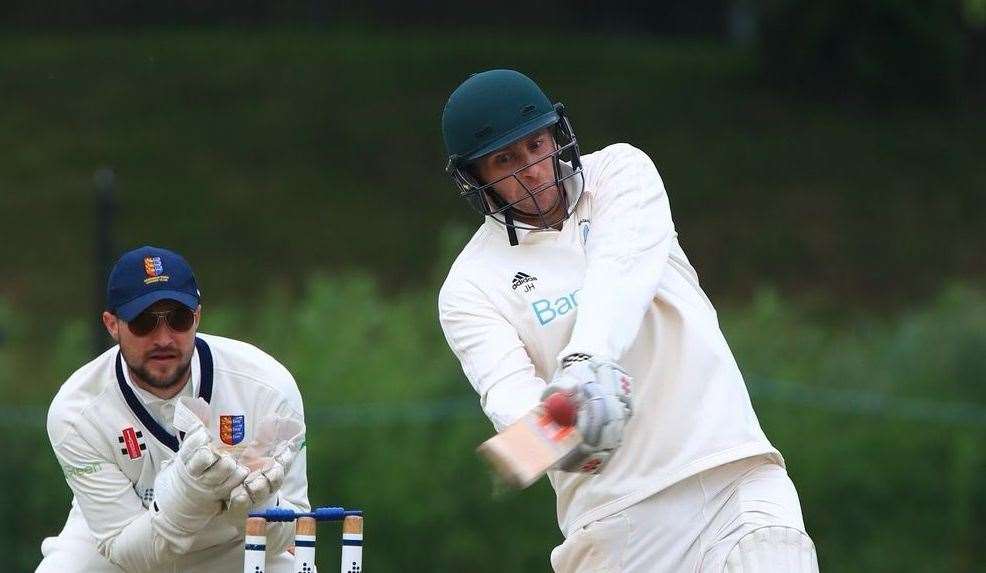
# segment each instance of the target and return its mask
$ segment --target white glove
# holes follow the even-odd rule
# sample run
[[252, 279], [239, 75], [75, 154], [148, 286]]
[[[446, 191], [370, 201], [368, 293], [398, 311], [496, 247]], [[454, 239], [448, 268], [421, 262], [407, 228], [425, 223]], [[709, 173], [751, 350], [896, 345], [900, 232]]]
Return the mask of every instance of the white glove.
[[215, 516], [221, 511], [222, 503], [234, 488], [243, 482], [249, 472], [245, 466], [239, 464], [230, 455], [218, 452], [211, 446], [209, 434], [204, 427], [186, 435], [176, 455], [157, 476], [154, 483], [154, 500], [155, 522], [172, 537], [197, 533]]
[[304, 434], [304, 423], [292, 418], [280, 416], [270, 416], [261, 421], [254, 439], [241, 455], [241, 460], [253, 470], [240, 485], [233, 489], [228, 500], [228, 512], [245, 514], [254, 507], [273, 505], [269, 500], [280, 488], [301, 446]]
[[633, 379], [615, 362], [582, 354], [566, 357], [563, 361], [563, 366], [543, 393], [542, 399], [560, 391], [576, 404], [576, 427], [583, 436], [583, 442], [571, 453], [559, 462], [558, 469], [575, 472], [598, 473], [621, 443], [623, 431], [632, 414], [631, 396]]
[[244, 515], [256, 507], [274, 505], [270, 499], [280, 488], [295, 456], [293, 451], [286, 449], [281, 455], [268, 459], [263, 467], [250, 473], [242, 483], [232, 490], [228, 502], [228, 512]]

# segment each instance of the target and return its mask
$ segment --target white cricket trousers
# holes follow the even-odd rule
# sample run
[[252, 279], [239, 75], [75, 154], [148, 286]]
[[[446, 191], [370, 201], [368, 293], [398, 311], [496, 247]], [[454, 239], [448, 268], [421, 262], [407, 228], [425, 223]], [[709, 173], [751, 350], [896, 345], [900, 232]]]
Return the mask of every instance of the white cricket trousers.
[[797, 492], [785, 469], [766, 456], [756, 456], [716, 467], [681, 481], [622, 511], [591, 523], [572, 533], [550, 553], [552, 567], [556, 573], [666, 573], [817, 573], [818, 567], [814, 546], [805, 529]]

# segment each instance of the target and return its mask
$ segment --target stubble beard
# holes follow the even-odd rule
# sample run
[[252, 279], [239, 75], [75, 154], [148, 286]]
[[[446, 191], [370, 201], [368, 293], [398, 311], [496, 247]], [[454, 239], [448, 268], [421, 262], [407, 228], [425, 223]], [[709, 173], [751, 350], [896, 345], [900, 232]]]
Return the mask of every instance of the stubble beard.
[[144, 365], [134, 366], [128, 362], [128, 366], [133, 374], [150, 386], [159, 389], [168, 389], [173, 387], [185, 379], [190, 370], [191, 358], [190, 354], [186, 361], [181, 365], [175, 369], [173, 373], [162, 376], [155, 375]]

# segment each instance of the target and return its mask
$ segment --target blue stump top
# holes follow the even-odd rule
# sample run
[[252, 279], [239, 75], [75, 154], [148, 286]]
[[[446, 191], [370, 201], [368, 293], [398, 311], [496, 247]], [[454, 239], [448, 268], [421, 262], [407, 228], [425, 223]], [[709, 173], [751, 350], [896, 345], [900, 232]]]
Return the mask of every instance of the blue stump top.
[[300, 517], [309, 517], [313, 518], [317, 521], [342, 521], [345, 517], [352, 516], [363, 516], [363, 510], [347, 510], [341, 507], [318, 507], [309, 512], [296, 512], [290, 509], [275, 507], [256, 512], [251, 512], [248, 516], [264, 518], [268, 522], [287, 522], [294, 521]]

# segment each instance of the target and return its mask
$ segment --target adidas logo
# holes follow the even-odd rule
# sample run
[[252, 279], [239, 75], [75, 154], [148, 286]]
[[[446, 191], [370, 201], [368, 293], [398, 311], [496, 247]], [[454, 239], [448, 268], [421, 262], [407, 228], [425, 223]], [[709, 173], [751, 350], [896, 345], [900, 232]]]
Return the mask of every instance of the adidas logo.
[[537, 278], [526, 274], [522, 272], [517, 272], [513, 278], [512, 285], [513, 291], [524, 285], [524, 292], [529, 292], [535, 289], [534, 283], [537, 279]]

